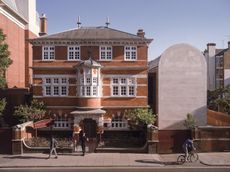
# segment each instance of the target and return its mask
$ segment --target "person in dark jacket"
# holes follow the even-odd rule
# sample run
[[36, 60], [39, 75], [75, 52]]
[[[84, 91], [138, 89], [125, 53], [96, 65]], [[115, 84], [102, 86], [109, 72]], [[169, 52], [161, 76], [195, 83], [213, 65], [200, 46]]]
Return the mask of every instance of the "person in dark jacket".
[[56, 149], [58, 144], [57, 140], [52, 136], [50, 140], [50, 151], [48, 159], [50, 159], [51, 155], [52, 157], [53, 151], [55, 155], [55, 158], [58, 158]]
[[82, 129], [79, 134], [79, 139], [81, 144], [82, 150], [82, 156], [86, 155], [85, 154], [85, 146], [87, 139], [84, 131]]

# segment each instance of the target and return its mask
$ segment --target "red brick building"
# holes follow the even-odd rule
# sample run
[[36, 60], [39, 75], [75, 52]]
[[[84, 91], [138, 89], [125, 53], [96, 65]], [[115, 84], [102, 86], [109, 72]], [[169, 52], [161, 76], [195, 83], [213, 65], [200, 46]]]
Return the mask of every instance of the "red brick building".
[[147, 80], [148, 46], [153, 39], [145, 39], [143, 30], [138, 30], [137, 35], [132, 34], [106, 27], [81, 27], [79, 28], [50, 35], [47, 35], [31, 40], [33, 47], [33, 88], [34, 98], [44, 101], [48, 109], [48, 114], [55, 118], [54, 130], [61, 131], [79, 132], [79, 127], [84, 128], [87, 135], [93, 142], [96, 140], [97, 134], [102, 133], [106, 134], [116, 131], [129, 131], [127, 120], [123, 118], [123, 114], [124, 110], [132, 108], [148, 107], [148, 84]]
[[27, 87], [31, 84], [32, 80], [32, 71], [30, 67], [32, 66], [32, 46], [29, 44], [28, 39], [34, 38], [38, 36], [39, 30], [39, 19], [38, 15], [36, 11], [36, 0], [0, 0], [0, 27], [3, 31], [3, 33], [7, 35], [6, 41], [9, 46], [10, 56], [14, 63], [7, 69], [6, 74], [7, 84], [9, 88], [15, 87], [22, 88]]

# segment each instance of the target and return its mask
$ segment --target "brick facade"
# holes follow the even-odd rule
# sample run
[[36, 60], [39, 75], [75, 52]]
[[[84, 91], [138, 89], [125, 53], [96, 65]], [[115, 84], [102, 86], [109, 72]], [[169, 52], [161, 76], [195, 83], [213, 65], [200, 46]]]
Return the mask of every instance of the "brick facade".
[[[3, 31], [3, 32], [6, 36], [6, 42], [9, 46], [8, 50], [10, 51], [10, 57], [13, 61], [13, 62], [9, 67], [6, 72], [6, 76], [7, 86], [10, 88], [16, 87], [18, 88], [22, 88], [29, 87], [29, 86], [32, 82], [32, 71], [30, 67], [32, 67], [32, 46], [28, 41], [28, 39], [36, 38], [37, 36], [36, 34], [29, 29], [28, 30], [29, 21], [21, 16], [20, 12], [16, 11], [10, 11], [13, 9], [9, 9], [8, 4], [7, 4], [2, 3], [0, 7], [0, 27]], [[30, 5], [35, 3], [30, 1], [31, 4], [28, 3], [28, 7], [26, 6], [23, 8], [29, 8], [29, 4]], [[24, 4], [23, 3], [19, 5], [24, 5], [27, 3]], [[14, 3], [16, 2], [11, 2]]]
[[[97, 122], [97, 127], [103, 127], [104, 130], [128, 130], [127, 121], [123, 121], [122, 115], [126, 109], [142, 107], [148, 107], [148, 103], [147, 99], [148, 93], [147, 63], [148, 59], [148, 45], [152, 40], [126, 33], [108, 28], [93, 28], [89, 29], [89, 34], [78, 38], [79, 34], [84, 28], [69, 31], [73, 33], [71, 41], [66, 41], [68, 36], [68, 31], [63, 33], [65, 33], [64, 37], [56, 40], [53, 36], [63, 36], [62, 33], [43, 37], [31, 41], [33, 48], [33, 89], [34, 97], [44, 101], [48, 108], [48, 115], [53, 115], [62, 118], [67, 115], [72, 122], [69, 128], [71, 130], [76, 126], [81, 125], [87, 119], [91, 118]], [[105, 39], [101, 38], [91, 40], [87, 40], [91, 32], [94, 32], [94, 29], [97, 30], [99, 36], [102, 30], [109, 33], [110, 37], [103, 43], [99, 43]], [[61, 94], [60, 91], [64, 87], [59, 86], [59, 92], [54, 82], [63, 82], [59, 79], [68, 78], [67, 93], [63, 96], [55, 95], [54, 89]], [[76, 60], [68, 60], [69, 48], [74, 46], [80, 47], [80, 59]], [[101, 60], [101, 46], [111, 46], [111, 59]], [[125, 46], [130, 46], [135, 48], [135, 60], [125, 59]], [[49, 49], [52, 44], [55, 59], [44, 60], [44, 48]], [[113, 95], [113, 78], [117, 78], [119, 83], [118, 90], [119, 94], [116, 96]], [[87, 82], [91, 83], [83, 93], [82, 89], [81, 82]], [[116, 124], [112, 122], [117, 116], [121, 120]], [[84, 78], [90, 74], [86, 70], [90, 70], [91, 82], [89, 78]], [[115, 39], [113, 35], [118, 36], [122, 35], [120, 39]], [[62, 130], [62, 127], [56, 127], [56, 130]], [[122, 123], [126, 123], [125, 127], [121, 127]], [[96, 112], [99, 108], [103, 111]], [[47, 87], [46, 82], [51, 85]], [[111, 42], [116, 40], [116, 44]], [[98, 80], [92, 81], [96, 77]], [[121, 89], [125, 89], [122, 94]], [[92, 94], [86, 96], [83, 94]], [[97, 82], [96, 86], [93, 82]], [[92, 87], [95, 89], [90, 91]], [[55, 117], [55, 121], [59, 120]], [[97, 128], [97, 132], [101, 131]], [[129, 89], [133, 90], [131, 93]], [[83, 42], [78, 42], [83, 40]], [[124, 82], [122, 87], [122, 82]]]

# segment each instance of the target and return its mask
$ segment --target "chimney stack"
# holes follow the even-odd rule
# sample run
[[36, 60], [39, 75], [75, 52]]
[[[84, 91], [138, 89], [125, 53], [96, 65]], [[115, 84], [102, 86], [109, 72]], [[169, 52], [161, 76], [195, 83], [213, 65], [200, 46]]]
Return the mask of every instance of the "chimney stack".
[[144, 29], [138, 29], [137, 36], [144, 38], [145, 34], [146, 33], [142, 30]]
[[211, 57], [215, 56], [216, 46], [216, 44], [214, 43], [208, 43], [207, 46], [207, 50], [210, 57]]
[[39, 36], [42, 36], [47, 34], [47, 19], [45, 14], [42, 14], [41, 18], [40, 16], [40, 31]]
[[228, 49], [230, 49], [230, 41], [228, 41]]

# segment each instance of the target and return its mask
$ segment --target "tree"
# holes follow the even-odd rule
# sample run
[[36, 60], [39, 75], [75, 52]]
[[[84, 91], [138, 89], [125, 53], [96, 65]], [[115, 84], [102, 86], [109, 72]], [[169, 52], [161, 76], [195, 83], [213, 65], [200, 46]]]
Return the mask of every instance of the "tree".
[[225, 113], [230, 114], [230, 85], [227, 85], [227, 86], [223, 88], [219, 88], [215, 90], [211, 91], [208, 91], [208, 108], [212, 110], [221, 112]]
[[20, 123], [26, 122], [29, 121], [37, 121], [43, 118], [44, 118], [46, 112], [44, 103], [41, 101], [39, 101], [35, 99], [33, 101], [32, 99], [31, 105], [20, 105], [15, 108], [14, 116], [17, 118]]
[[0, 29], [0, 88], [2, 88], [6, 87], [6, 83], [5, 74], [7, 68], [12, 64], [12, 60], [9, 58], [10, 54], [10, 52], [8, 50], [8, 45], [5, 43], [6, 35], [4, 35], [2, 29]]
[[146, 126], [150, 124], [154, 124], [156, 120], [156, 115], [153, 114], [151, 109], [145, 108], [135, 108], [137, 109], [132, 109], [126, 110], [124, 114], [125, 118], [127, 118], [130, 122], [131, 120], [131, 124], [137, 126]]

